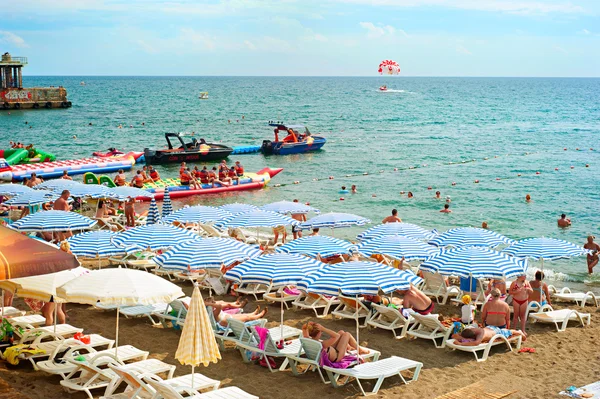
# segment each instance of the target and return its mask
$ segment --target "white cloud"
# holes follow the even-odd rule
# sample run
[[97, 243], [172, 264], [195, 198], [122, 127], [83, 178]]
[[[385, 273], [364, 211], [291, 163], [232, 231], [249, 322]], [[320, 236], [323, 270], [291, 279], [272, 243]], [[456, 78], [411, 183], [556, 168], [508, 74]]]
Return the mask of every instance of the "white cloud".
[[557, 45], [556, 44], [553, 48], [557, 51], [564, 54], [569, 54], [569, 52], [563, 48]]
[[313, 39], [317, 41], [326, 42], [328, 39], [324, 36], [320, 34], [315, 34], [313, 37]]
[[215, 43], [214, 39], [202, 33], [198, 32], [191, 28], [180, 28], [181, 38], [185, 41], [190, 42], [195, 45], [201, 46], [205, 49], [212, 50], [215, 48]]
[[592, 32], [586, 29], [583, 29], [579, 32], [582, 34], [587, 35], [591, 35], [592, 33]]
[[461, 45], [458, 45], [456, 48], [456, 52], [460, 54], [467, 55], [472, 55], [472, 54], [468, 49]]
[[140, 39], [133, 42], [136, 44], [144, 51], [149, 54], [157, 54], [158, 52], [158, 50], [149, 44], [145, 42], [146, 41]]
[[248, 49], [253, 51], [256, 50], [256, 46], [251, 42], [249, 40], [245, 40], [243, 43]]
[[25, 42], [25, 40], [24, 39], [17, 35], [11, 32], [7, 31], [0, 31], [0, 43], [5, 43], [12, 46], [20, 48], [26, 48], [30, 46]]
[[393, 35], [397, 32], [405, 36], [409, 35], [403, 30], [394, 28], [394, 27], [389, 25], [381, 26], [377, 26], [371, 22], [360, 22], [359, 25], [363, 28], [367, 30], [367, 37], [372, 38], [376, 38], [381, 37], [385, 35]]

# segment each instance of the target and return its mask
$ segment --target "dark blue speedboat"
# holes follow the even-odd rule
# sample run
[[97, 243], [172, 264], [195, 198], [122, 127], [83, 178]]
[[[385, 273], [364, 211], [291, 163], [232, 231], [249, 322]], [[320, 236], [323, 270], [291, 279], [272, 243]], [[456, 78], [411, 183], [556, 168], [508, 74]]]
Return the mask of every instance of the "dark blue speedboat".
[[[281, 123], [270, 122], [269, 125], [274, 127], [275, 141], [264, 140], [261, 149], [262, 153], [266, 155], [274, 154], [275, 155], [285, 155], [309, 152], [320, 150], [326, 142], [326, 138], [319, 136], [313, 136], [305, 126], [301, 125], [285, 125]], [[284, 138], [280, 140], [280, 134], [285, 134]]]

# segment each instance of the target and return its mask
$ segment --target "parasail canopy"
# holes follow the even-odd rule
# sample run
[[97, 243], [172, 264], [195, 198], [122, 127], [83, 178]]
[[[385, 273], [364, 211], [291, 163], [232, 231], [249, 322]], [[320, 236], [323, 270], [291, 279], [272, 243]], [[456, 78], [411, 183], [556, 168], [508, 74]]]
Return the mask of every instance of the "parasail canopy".
[[399, 64], [395, 61], [391, 60], [383, 60], [379, 65], [379, 67], [378, 71], [381, 75], [385, 74], [390, 75], [398, 75], [400, 72], [400, 68]]

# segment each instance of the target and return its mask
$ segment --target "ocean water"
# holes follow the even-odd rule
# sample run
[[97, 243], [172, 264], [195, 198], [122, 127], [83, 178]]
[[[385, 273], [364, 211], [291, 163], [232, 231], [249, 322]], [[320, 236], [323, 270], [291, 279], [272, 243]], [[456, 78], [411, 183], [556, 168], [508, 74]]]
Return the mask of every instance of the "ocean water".
[[[260, 144], [263, 139], [272, 139], [272, 129], [267, 126], [267, 120], [303, 123], [315, 134], [323, 134], [329, 141], [322, 152], [293, 156], [240, 155], [229, 159], [241, 161], [249, 172], [268, 166], [285, 168], [265, 190], [212, 197], [186, 198], [175, 204], [219, 204], [238, 201], [260, 204], [297, 198], [324, 211], [357, 213], [377, 223], [397, 207], [402, 220], [442, 231], [455, 226], [479, 226], [486, 220], [490, 228], [515, 239], [540, 236], [555, 237], [582, 244], [588, 234], [600, 235], [600, 79], [444, 78], [216, 77], [25, 77], [25, 86], [65, 85], [72, 109], [0, 112], [0, 133], [7, 146], [9, 140], [32, 143], [65, 159], [81, 157], [113, 146], [125, 151], [164, 146], [164, 132], [192, 131], [207, 140], [233, 145]], [[568, 280], [570, 286], [599, 281], [587, 278], [585, 258], [546, 262], [550, 280]], [[436, 190], [451, 198], [452, 215], [438, 213], [445, 202], [433, 199]], [[558, 229], [555, 221], [563, 211], [574, 223], [569, 229]], [[362, 228], [338, 229], [333, 235], [352, 239]], [[340, 196], [340, 187], [357, 184], [359, 194]], [[177, 166], [158, 168], [163, 176], [176, 176]], [[209, 91], [210, 100], [198, 100], [199, 91]], [[379, 85], [387, 84], [391, 92], [378, 92]], [[413, 191], [415, 197], [409, 200], [403, 192]], [[531, 194], [533, 202], [525, 203], [525, 194]]]

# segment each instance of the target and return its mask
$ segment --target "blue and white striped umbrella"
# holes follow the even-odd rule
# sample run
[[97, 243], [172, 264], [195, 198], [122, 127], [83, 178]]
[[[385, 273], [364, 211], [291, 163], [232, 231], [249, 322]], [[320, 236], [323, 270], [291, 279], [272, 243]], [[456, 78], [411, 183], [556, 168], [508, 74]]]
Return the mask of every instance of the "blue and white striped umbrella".
[[452, 228], [429, 241], [429, 244], [441, 247], [445, 247], [449, 246], [457, 248], [471, 246], [486, 247], [490, 247], [494, 248], [502, 244], [511, 244], [515, 241], [498, 233], [486, 229], [469, 227]]
[[274, 212], [284, 214], [305, 214], [311, 212], [320, 213], [319, 210], [307, 205], [298, 202], [286, 201], [277, 201], [260, 207], [261, 210]]
[[155, 262], [164, 269], [187, 270], [188, 266], [193, 270], [208, 268], [218, 268], [224, 265], [229, 266], [235, 262], [239, 262], [259, 256], [262, 252], [259, 248], [245, 244], [236, 240], [227, 238], [196, 238], [195, 240], [182, 243], [175, 246], [170, 250], [154, 258]]
[[146, 220], [146, 225], [152, 225], [156, 223], [160, 220], [160, 215], [159, 211], [158, 206], [155, 199], [153, 197], [152, 199], [149, 208]]
[[165, 218], [163, 218], [163, 222], [170, 223], [177, 221], [184, 223], [206, 223], [215, 221], [233, 216], [231, 213], [215, 207], [198, 205], [196, 206], [187, 206], [172, 213]]
[[21, 184], [8, 183], [6, 184], [0, 184], [0, 195], [7, 196], [14, 196], [25, 193], [34, 191], [32, 189], [26, 186]]
[[166, 217], [173, 212], [173, 209], [171, 200], [168, 188], [165, 188], [162, 207], [162, 217], [164, 218]]
[[530, 238], [521, 240], [516, 242], [502, 251], [509, 255], [521, 258], [529, 258], [537, 260], [541, 259], [548, 260], [553, 260], [580, 256], [586, 254], [588, 251], [581, 247], [567, 241], [551, 238], [543, 238]]
[[11, 228], [20, 231], [31, 231], [35, 232], [48, 231], [58, 231], [85, 230], [90, 229], [98, 222], [77, 213], [67, 211], [53, 210], [48, 211], [41, 211], [27, 216], [10, 225]]
[[38, 191], [32, 190], [31, 191], [20, 194], [5, 202], [3, 204], [14, 206], [28, 206], [39, 205], [53, 201], [59, 198], [59, 195], [55, 193], [42, 190]]
[[236, 281], [240, 283], [251, 283], [278, 286], [295, 285], [308, 275], [315, 272], [326, 264], [311, 258], [296, 254], [285, 254], [279, 253], [261, 256], [248, 260], [228, 271], [224, 276], [226, 279]]
[[170, 248], [178, 244], [196, 239], [197, 235], [187, 230], [175, 227], [171, 225], [159, 224], [153, 224], [151, 225], [139, 226], [118, 234], [112, 241], [119, 246], [137, 246], [155, 251], [156, 250]]
[[413, 238], [399, 235], [389, 235], [378, 237], [370, 240], [364, 241], [358, 246], [358, 251], [366, 256], [370, 256], [374, 254], [378, 254], [392, 257], [398, 259], [403, 258], [408, 261], [415, 260], [424, 260], [440, 252], [438, 248]]
[[287, 253], [300, 254], [314, 257], [318, 256], [323, 257], [329, 257], [335, 255], [349, 254], [357, 249], [355, 245], [347, 241], [327, 236], [306, 236], [289, 242], [275, 249], [279, 253]]
[[487, 278], [502, 279], [515, 277], [524, 274], [527, 269], [527, 261], [522, 259], [515, 258], [499, 252], [483, 247], [463, 247], [439, 251], [440, 253], [428, 259], [419, 266], [420, 270], [447, 275], [453, 275], [465, 278]]
[[327, 264], [319, 270], [307, 276], [297, 286], [300, 290], [318, 294], [335, 296], [341, 294], [349, 296], [362, 295], [376, 295], [380, 292], [388, 293], [398, 290], [404, 290], [409, 289], [411, 284], [416, 285], [421, 283], [422, 279], [411, 272], [397, 269], [380, 263], [370, 262], [343, 262], [335, 264]]
[[345, 213], [327, 213], [316, 216], [301, 224], [300, 229], [329, 228], [338, 228], [354, 226], [360, 226], [372, 222], [368, 219], [357, 215]]
[[215, 225], [229, 228], [250, 227], [271, 227], [291, 225], [297, 225], [299, 222], [291, 217], [273, 212], [269, 212], [260, 210], [256, 210], [250, 212], [234, 215], [216, 222]]
[[79, 257], [86, 257], [91, 258], [124, 255], [126, 252], [125, 248], [116, 246], [112, 240], [118, 234], [114, 232], [103, 230], [91, 231], [75, 235], [67, 240], [70, 245], [70, 249], [73, 254]]
[[422, 240], [429, 240], [434, 238], [438, 234], [436, 230], [429, 231], [415, 224], [407, 223], [387, 223], [374, 226], [366, 230], [357, 236], [357, 240], [369, 240], [384, 235], [400, 235]]
[[57, 190], [68, 189], [73, 186], [83, 184], [72, 180], [64, 179], [54, 179], [52, 180], [48, 180], [35, 186], [35, 189], [53, 190]]
[[128, 198], [136, 198], [140, 197], [147, 198], [153, 198], [154, 194], [147, 191], [143, 189], [140, 189], [136, 187], [126, 186], [120, 186], [118, 187], [114, 187], [109, 189], [113, 195], [111, 198], [119, 199], [120, 200], [124, 200]]
[[235, 215], [236, 214], [245, 213], [260, 209], [258, 207], [250, 204], [236, 203], [231, 203], [233, 204], [228, 204], [220, 206], [218, 208]]
[[67, 187], [60, 187], [52, 189], [53, 192], [59, 194], [65, 189], [69, 190], [71, 197], [76, 197], [80, 198], [84, 197], [93, 198], [109, 198], [113, 195], [110, 189], [102, 185], [92, 184], [85, 184], [77, 183], [71, 185]]

